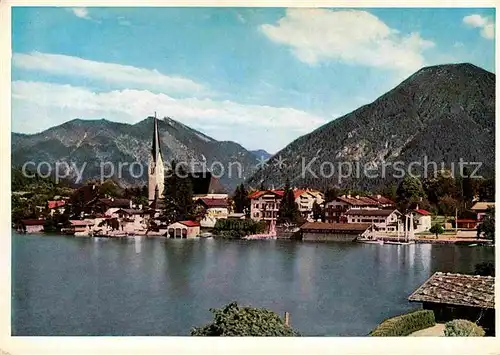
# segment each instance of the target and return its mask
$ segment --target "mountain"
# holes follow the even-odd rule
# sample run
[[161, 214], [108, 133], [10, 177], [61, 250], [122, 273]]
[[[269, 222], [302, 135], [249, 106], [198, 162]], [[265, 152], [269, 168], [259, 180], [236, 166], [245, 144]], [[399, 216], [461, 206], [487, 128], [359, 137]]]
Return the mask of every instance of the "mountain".
[[272, 155], [265, 150], [261, 149], [257, 150], [253, 150], [249, 152], [253, 154], [253, 155], [257, 157], [257, 159], [262, 159], [266, 160], [270, 158]]
[[[25, 162], [32, 161], [36, 163], [48, 162], [53, 170], [56, 162], [76, 163], [76, 169], [70, 169], [70, 176], [75, 176], [83, 167], [83, 180], [101, 177], [101, 163], [105, 174], [111, 173], [111, 165], [114, 170], [113, 178], [118, 180], [123, 186], [140, 185], [147, 183], [147, 166], [151, 149], [153, 133], [153, 118], [150, 117], [133, 125], [102, 120], [87, 120], [75, 119], [37, 134], [27, 134], [11, 133], [12, 166], [22, 166]], [[169, 118], [158, 121], [163, 158], [167, 163], [174, 159], [188, 163], [192, 170], [199, 171], [207, 168], [215, 174], [219, 174], [221, 184], [231, 193], [235, 186], [251, 176], [257, 163], [255, 156], [240, 145], [230, 141], [218, 141], [181, 123]], [[141, 166], [144, 173], [140, 176]]]
[[[251, 186], [258, 186], [262, 180], [269, 186], [281, 186], [288, 177], [295, 186], [307, 185], [318, 188], [330, 186], [358, 189], [375, 189], [399, 180], [402, 173], [395, 175], [403, 166], [406, 173], [411, 167], [414, 174], [425, 172], [422, 168], [410, 162], [425, 164], [425, 155], [428, 162], [436, 162], [438, 170], [442, 166], [457, 171], [460, 158], [467, 162], [477, 162], [482, 164], [476, 175], [493, 176], [495, 163], [495, 75], [471, 64], [452, 64], [425, 67], [408, 78], [399, 85], [373, 102], [326, 124], [312, 132], [297, 139], [273, 156], [266, 167], [258, 170], [248, 182]], [[363, 170], [365, 166], [372, 169], [367, 171], [373, 178], [367, 177]], [[427, 164], [429, 173], [435, 170], [434, 166]], [[470, 172], [476, 168], [472, 165], [467, 165]]]

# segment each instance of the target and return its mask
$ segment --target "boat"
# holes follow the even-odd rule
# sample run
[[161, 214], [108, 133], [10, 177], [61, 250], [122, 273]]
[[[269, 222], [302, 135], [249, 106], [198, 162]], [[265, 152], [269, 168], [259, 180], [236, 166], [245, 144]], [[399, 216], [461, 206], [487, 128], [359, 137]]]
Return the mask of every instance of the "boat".
[[410, 215], [405, 215], [405, 228], [404, 233], [405, 235], [403, 241], [400, 240], [399, 229], [399, 222], [398, 225], [398, 231], [397, 240], [384, 240], [384, 244], [393, 245], [407, 245], [414, 244], [414, 241], [409, 239], [409, 235], [413, 235], [413, 216], [410, 212]]
[[377, 244], [382, 245], [383, 243], [383, 241], [378, 239], [363, 238], [359, 238], [355, 240], [358, 242], [368, 244]]
[[209, 232], [207, 232], [200, 234], [200, 236], [198, 237], [208, 239], [213, 237], [213, 234]]

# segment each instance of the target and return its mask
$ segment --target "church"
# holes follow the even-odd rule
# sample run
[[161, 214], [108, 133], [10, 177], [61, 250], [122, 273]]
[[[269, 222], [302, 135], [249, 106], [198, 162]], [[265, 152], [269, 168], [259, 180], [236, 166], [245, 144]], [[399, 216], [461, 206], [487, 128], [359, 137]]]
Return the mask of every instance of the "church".
[[165, 171], [163, 156], [161, 152], [159, 129], [158, 128], [158, 120], [155, 112], [155, 116], [153, 118], [153, 136], [151, 154], [149, 159], [148, 172], [148, 199], [151, 204], [153, 201], [161, 199], [163, 194], [164, 189]]
[[[153, 122], [153, 135], [151, 153], [149, 158], [148, 173], [148, 199], [151, 207], [156, 207], [159, 202], [163, 198], [165, 175], [165, 161], [161, 149], [161, 142], [159, 128], [159, 120], [154, 113]], [[202, 198], [210, 198], [227, 199], [228, 197], [226, 190], [220, 183], [218, 179], [212, 175], [210, 171], [190, 171], [187, 176], [191, 181], [193, 189], [193, 194], [195, 199]]]

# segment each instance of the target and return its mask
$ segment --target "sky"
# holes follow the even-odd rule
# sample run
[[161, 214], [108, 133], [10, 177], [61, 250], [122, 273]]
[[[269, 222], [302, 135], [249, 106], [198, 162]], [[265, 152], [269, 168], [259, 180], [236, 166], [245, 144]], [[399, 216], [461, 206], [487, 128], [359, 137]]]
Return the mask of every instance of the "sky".
[[324, 8], [320, 9], [278, 8], [109, 8], [13, 7], [12, 12], [12, 128], [14, 132], [35, 133], [76, 118], [87, 119], [105, 119], [133, 124], [157, 112], [158, 117], [171, 117], [218, 140], [232, 140], [249, 149], [263, 149], [275, 153], [297, 138], [376, 99], [423, 66], [468, 62], [495, 73], [495, 10], [474, 8], [382, 8], [370, 9]]

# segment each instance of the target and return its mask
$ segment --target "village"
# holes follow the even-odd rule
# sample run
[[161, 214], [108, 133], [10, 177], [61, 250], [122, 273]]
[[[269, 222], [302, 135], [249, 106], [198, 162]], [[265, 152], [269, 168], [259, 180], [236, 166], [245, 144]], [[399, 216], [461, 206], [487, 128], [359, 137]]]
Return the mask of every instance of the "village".
[[[438, 243], [448, 243], [491, 244], [491, 240], [484, 238], [477, 230], [482, 223], [487, 211], [494, 208], [494, 202], [475, 201], [466, 212], [469, 218], [458, 218], [457, 213], [444, 219], [419, 206], [420, 198], [412, 201], [403, 212], [397, 209], [396, 201], [380, 194], [356, 195], [338, 193], [333, 196], [325, 196], [325, 192], [309, 188], [292, 187], [288, 181], [282, 189], [266, 189], [263, 185], [259, 189], [247, 192], [243, 184], [238, 187], [234, 195], [230, 196], [218, 180], [209, 172], [189, 172], [184, 180], [166, 180], [157, 119], [154, 117], [153, 135], [148, 175], [147, 196], [139, 200], [116, 195], [102, 189], [103, 183], [91, 182], [76, 189], [71, 196], [55, 196], [44, 205], [36, 205], [37, 218], [25, 218], [13, 223], [13, 227], [21, 233], [55, 232], [76, 237], [116, 237], [138, 236], [180, 238], [218, 237], [234, 229], [243, 229], [237, 236], [243, 239], [298, 239], [306, 241], [352, 241], [383, 244], [408, 244], [417, 242]], [[165, 217], [169, 183], [173, 185], [184, 183], [188, 179], [189, 186], [188, 209], [197, 213], [182, 214], [174, 213], [169, 219]], [[13, 195], [26, 200], [22, 191], [14, 191]], [[175, 187], [170, 193], [177, 196], [179, 188]], [[224, 223], [229, 220], [241, 222]]]

